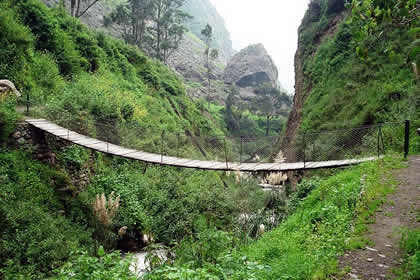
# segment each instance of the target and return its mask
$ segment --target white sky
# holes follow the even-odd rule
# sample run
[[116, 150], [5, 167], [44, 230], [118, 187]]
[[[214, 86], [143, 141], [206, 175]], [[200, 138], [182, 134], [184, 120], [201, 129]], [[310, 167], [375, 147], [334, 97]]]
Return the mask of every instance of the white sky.
[[265, 47], [277, 65], [279, 72], [279, 80], [289, 93], [294, 93], [294, 57], [297, 47], [297, 30], [308, 6], [309, 0], [210, 0], [225, 20], [228, 29], [231, 35], [234, 49], [238, 51], [250, 44], [263, 43]]

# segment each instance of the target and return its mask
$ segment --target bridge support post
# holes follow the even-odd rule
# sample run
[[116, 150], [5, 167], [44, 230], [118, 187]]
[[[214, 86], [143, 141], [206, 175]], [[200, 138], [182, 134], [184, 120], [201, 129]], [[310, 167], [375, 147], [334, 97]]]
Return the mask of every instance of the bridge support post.
[[177, 133], [177, 137], [176, 135], [177, 139], [177, 144], [176, 148], [177, 152], [176, 150], [176, 156], [179, 157], [179, 151], [180, 137], [180, 133]]
[[29, 93], [27, 90], [26, 97], [26, 114], [29, 115], [30, 105], [30, 98]]
[[240, 139], [240, 164], [242, 164], [242, 160], [243, 148], [243, 136], [241, 136]]
[[409, 151], [410, 133], [410, 120], [406, 120], [405, 123], [405, 132], [404, 149], [404, 158], [406, 159], [408, 156]]
[[161, 138], [161, 150], [160, 148], [161, 154], [160, 152], [161, 156], [161, 163], [163, 163], [163, 153], [164, 137], [164, 133], [166, 132], [162, 131]]
[[306, 135], [304, 132], [303, 137], [303, 155], [304, 169], [306, 168]]
[[229, 169], [228, 162], [227, 152], [226, 141], [226, 137], [224, 137], [224, 148], [225, 156], [226, 168]]
[[385, 148], [383, 139], [382, 130], [382, 126], [381, 124], [378, 128], [378, 139], [377, 148], [378, 158], [380, 157], [381, 153], [385, 154]]

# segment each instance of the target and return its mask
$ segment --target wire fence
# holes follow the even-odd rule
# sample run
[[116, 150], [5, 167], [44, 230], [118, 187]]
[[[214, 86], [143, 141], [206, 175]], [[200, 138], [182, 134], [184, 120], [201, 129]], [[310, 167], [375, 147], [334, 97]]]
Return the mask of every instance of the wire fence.
[[412, 144], [407, 148], [414, 152], [420, 152], [420, 138], [417, 134], [417, 130], [420, 126], [420, 121], [411, 121], [408, 132], [406, 122], [395, 122], [341, 130], [305, 133], [301, 132], [291, 139], [281, 135], [275, 136], [241, 137], [193, 135], [189, 130], [177, 132], [162, 131], [152, 127], [144, 127], [134, 123], [122, 123], [115, 120], [100, 121], [63, 111], [56, 111], [52, 110], [47, 113], [43, 113], [42, 117], [46, 118], [52, 122], [76, 132], [102, 141], [128, 148], [151, 153], [194, 160], [202, 160], [224, 162], [257, 163], [303, 162], [309, 164], [314, 162], [362, 158], [383, 155], [387, 152], [391, 151], [403, 153], [406, 148], [407, 132]]

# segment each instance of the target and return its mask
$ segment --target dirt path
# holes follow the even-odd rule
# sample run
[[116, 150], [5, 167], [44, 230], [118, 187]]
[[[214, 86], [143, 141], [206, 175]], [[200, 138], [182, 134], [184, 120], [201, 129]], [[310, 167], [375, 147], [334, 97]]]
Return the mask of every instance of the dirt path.
[[420, 224], [417, 220], [417, 216], [420, 210], [420, 156], [414, 156], [409, 159], [409, 167], [397, 171], [396, 176], [400, 183], [395, 193], [388, 197], [389, 203], [384, 205], [381, 212], [377, 212], [376, 217], [376, 222], [370, 225], [366, 237], [373, 242], [373, 246], [360, 250], [349, 252], [340, 258], [340, 267], [350, 267], [351, 270], [344, 279], [360, 279], [365, 280], [388, 279], [393, 279], [392, 272], [392, 268], [398, 267], [401, 263], [401, 253], [399, 247], [400, 238], [399, 229], [404, 228], [419, 228]]

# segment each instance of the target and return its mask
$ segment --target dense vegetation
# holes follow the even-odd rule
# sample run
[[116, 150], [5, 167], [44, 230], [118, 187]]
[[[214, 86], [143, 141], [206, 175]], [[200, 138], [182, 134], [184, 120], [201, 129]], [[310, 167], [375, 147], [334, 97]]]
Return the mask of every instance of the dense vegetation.
[[37, 1], [2, 1], [1, 6], [1, 25], [0, 76], [15, 82], [25, 95], [28, 95], [32, 106], [41, 105], [48, 107], [42, 111], [68, 111], [75, 119], [80, 118], [86, 123], [90, 120], [113, 122], [134, 122], [145, 129], [176, 131], [189, 130], [192, 134], [223, 134], [210, 120], [202, 116], [200, 107], [196, 105], [186, 96], [182, 82], [167, 68], [158, 62], [150, 59], [137, 49], [102, 34], [90, 31], [77, 20], [70, 17], [62, 10], [50, 10]]
[[[390, 121], [399, 121], [407, 119], [420, 119], [418, 107], [420, 87], [417, 66], [420, 62], [418, 41], [420, 37], [419, 28], [419, 1], [407, 1], [355, 0], [345, 6], [345, 0], [312, 0], [300, 29], [300, 43], [303, 55], [303, 69], [305, 77], [305, 86], [309, 93], [304, 105], [301, 130], [322, 130], [343, 127], [352, 127]], [[338, 22], [337, 31], [331, 27]]]
[[[35, 146], [24, 150], [6, 146], [5, 142], [20, 118], [14, 107], [24, 102], [5, 96], [0, 104], [0, 279], [135, 279], [129, 271], [130, 259], [122, 259], [116, 249], [135, 250], [147, 245], [142, 240], [145, 234], [152, 237], [158, 245], [151, 246], [149, 258], [154, 269], [145, 279], [324, 279], [338, 273], [335, 258], [346, 249], [363, 246], [365, 241], [360, 237], [371, 217], [395, 184], [388, 173], [400, 163], [390, 158], [342, 171], [335, 171], [331, 177], [304, 180], [286, 203], [280, 193], [274, 192], [268, 195], [258, 188], [254, 179], [226, 174], [158, 167], [111, 157], [60, 143], [51, 146], [57, 161], [53, 165], [34, 160]], [[0, 77], [12, 80], [29, 99], [32, 114], [50, 117], [86, 132], [103, 133], [98, 124], [106, 123], [112, 127], [131, 126], [145, 132], [125, 139], [157, 148], [162, 131], [182, 132], [187, 136], [228, 134], [226, 114], [242, 128], [244, 121], [252, 123], [252, 135], [264, 134], [265, 116], [245, 115], [236, 108], [221, 108], [193, 102], [186, 96], [182, 81], [161, 63], [145, 56], [138, 48], [89, 30], [61, 9], [49, 9], [36, 0], [4, 0], [0, 4]], [[344, 40], [333, 38], [327, 43], [325, 60], [321, 60], [322, 48], [306, 64], [315, 82], [317, 74], [339, 75], [344, 68], [329, 68], [330, 50]], [[407, 255], [406, 265], [416, 278], [418, 270], [418, 232], [410, 232], [401, 240]], [[416, 88], [409, 70], [401, 63], [398, 76], [407, 96], [413, 96]], [[343, 8], [338, 1], [321, 2], [320, 15], [331, 17]], [[347, 53], [356, 65], [374, 62], [360, 46], [359, 51]], [[263, 222], [270, 231], [255, 242], [251, 239], [259, 235], [258, 228]], [[157, 258], [155, 248], [169, 253], [166, 259]], [[268, 135], [282, 130], [280, 121], [273, 129]], [[404, 47], [394, 40], [401, 49], [395, 55], [406, 54]], [[309, 31], [305, 40], [316, 42]], [[312, 87], [316, 96], [320, 82]], [[303, 127], [308, 128], [310, 122], [304, 120]], [[352, 31], [343, 24], [340, 30]], [[198, 150], [193, 143], [186, 148]], [[108, 134], [116, 134], [114, 130], [108, 129]], [[205, 117], [216, 112], [212, 118]], [[316, 27], [325, 28], [324, 23]]]
[[184, 34], [187, 29], [184, 25], [185, 20], [192, 17], [180, 9], [185, 0], [131, 0], [120, 3], [110, 15], [105, 17], [105, 25], [116, 23], [123, 27], [123, 38], [129, 43], [135, 45], [157, 59], [165, 63], [177, 48], [183, 39]]
[[[51, 166], [32, 160], [33, 147], [27, 152], [5, 147], [5, 142], [20, 117], [15, 110], [16, 105], [26, 103], [5, 95], [0, 106], [0, 118], [2, 146], [0, 155], [1, 209], [0, 277], [7, 279], [44, 279], [48, 277], [61, 277], [81, 271], [100, 277], [95, 270], [116, 268], [115, 277], [126, 275], [126, 267], [114, 258], [103, 255], [100, 245], [107, 251], [119, 248], [135, 249], [142, 246], [140, 235], [148, 232], [158, 242], [168, 244], [205, 229], [233, 231], [239, 226], [236, 217], [245, 209], [253, 211], [264, 207], [264, 194], [251, 182], [240, 189], [234, 178], [213, 172], [201, 172], [156, 167], [109, 158], [75, 147], [57, 146], [54, 151], [57, 157], [57, 165]], [[136, 48], [88, 29], [61, 9], [50, 9], [36, 0], [20, 1], [8, 0], [0, 2], [0, 77], [12, 80], [29, 100], [32, 114], [47, 116], [85, 131], [90, 131], [99, 123], [105, 122], [110, 125], [134, 125], [148, 134], [147, 140], [134, 135], [130, 140], [154, 142], [158, 141], [163, 130], [189, 133], [189, 135], [219, 135], [224, 133], [223, 127], [202, 115], [205, 106], [193, 102], [187, 97], [181, 80], [163, 64], [149, 58]], [[113, 191], [118, 197], [118, 211], [103, 222], [91, 207], [103, 194], [108, 202]], [[125, 232], [124, 240], [118, 233], [123, 227]]]
[[178, 259], [174, 266], [164, 266], [154, 271], [147, 279], [201, 279], [328, 279], [341, 273], [337, 266], [337, 256], [347, 249], [361, 248], [366, 245], [366, 241], [362, 237], [372, 216], [379, 207], [386, 201], [384, 197], [394, 189], [396, 183], [389, 171], [400, 166], [399, 162], [391, 158], [382, 161], [370, 163], [344, 171], [325, 179], [314, 178], [303, 182], [298, 186], [298, 191], [290, 198], [287, 209], [289, 216], [279, 227], [270, 232], [263, 235], [258, 241], [232, 249], [233, 240], [224, 235], [213, 233], [213, 238], [218, 240], [220, 245], [228, 250], [221, 250], [211, 241], [203, 236], [198, 236], [197, 242], [192, 247], [189, 241], [177, 251]]

